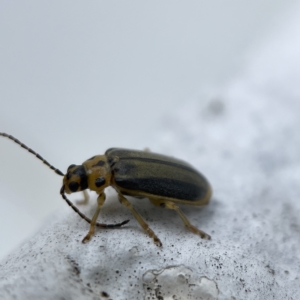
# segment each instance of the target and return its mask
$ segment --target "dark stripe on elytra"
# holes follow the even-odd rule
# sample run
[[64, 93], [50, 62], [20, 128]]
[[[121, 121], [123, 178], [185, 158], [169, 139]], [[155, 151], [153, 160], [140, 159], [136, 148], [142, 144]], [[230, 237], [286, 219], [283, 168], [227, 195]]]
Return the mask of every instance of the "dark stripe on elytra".
[[190, 172], [199, 173], [193, 168], [179, 163], [175, 163], [170, 161], [162, 160], [152, 158], [134, 157], [120, 157], [120, 160], [133, 160], [137, 161], [154, 163], [162, 165], [165, 165], [186, 170]]
[[198, 185], [192, 183], [166, 178], [132, 178], [128, 179], [114, 178], [117, 185], [125, 189], [136, 191], [140, 191], [159, 196], [163, 197], [167, 197], [191, 201], [196, 200], [203, 198], [206, 194], [207, 190]]
[[88, 188], [88, 182], [86, 173], [85, 168], [81, 165], [82, 166], [78, 166], [72, 173], [75, 175], [79, 176], [80, 178], [80, 184], [81, 190], [84, 190]]
[[105, 182], [106, 182], [104, 178], [99, 177], [99, 179], [98, 177], [95, 181], [95, 184], [98, 188], [105, 184]]
[[106, 163], [102, 160], [100, 160], [94, 165], [91, 166], [93, 167], [102, 166]]

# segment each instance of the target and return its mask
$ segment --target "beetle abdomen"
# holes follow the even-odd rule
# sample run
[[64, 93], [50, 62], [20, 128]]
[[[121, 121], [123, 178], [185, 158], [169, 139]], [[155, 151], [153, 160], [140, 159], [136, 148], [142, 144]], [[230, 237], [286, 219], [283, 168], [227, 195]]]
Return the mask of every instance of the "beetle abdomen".
[[132, 193], [132, 195], [137, 195], [141, 192], [151, 195], [162, 197], [184, 200], [195, 201], [204, 198], [210, 189], [209, 184], [205, 177], [188, 164], [180, 160], [166, 156], [149, 152], [113, 148], [106, 151], [106, 156], [112, 161], [111, 170], [113, 175], [114, 181], [118, 188], [124, 189]]

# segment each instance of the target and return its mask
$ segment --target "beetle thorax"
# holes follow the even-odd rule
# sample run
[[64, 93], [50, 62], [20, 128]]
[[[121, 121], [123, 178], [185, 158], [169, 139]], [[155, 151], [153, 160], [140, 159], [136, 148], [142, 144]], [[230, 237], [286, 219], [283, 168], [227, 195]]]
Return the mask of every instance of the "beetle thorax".
[[111, 183], [111, 171], [109, 163], [106, 156], [104, 155], [99, 155], [91, 158], [83, 163], [84, 168], [85, 167], [88, 179], [88, 187], [89, 189], [97, 192], [97, 193], [101, 193], [104, 189], [106, 187], [110, 185]]

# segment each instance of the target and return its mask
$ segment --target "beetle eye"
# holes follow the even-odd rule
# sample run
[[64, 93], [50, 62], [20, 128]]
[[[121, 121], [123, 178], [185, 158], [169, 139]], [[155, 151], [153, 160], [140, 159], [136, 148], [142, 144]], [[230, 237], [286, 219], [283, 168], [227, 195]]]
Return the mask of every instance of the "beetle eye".
[[71, 192], [76, 192], [78, 190], [79, 186], [80, 185], [76, 182], [70, 182], [69, 184], [69, 188]]

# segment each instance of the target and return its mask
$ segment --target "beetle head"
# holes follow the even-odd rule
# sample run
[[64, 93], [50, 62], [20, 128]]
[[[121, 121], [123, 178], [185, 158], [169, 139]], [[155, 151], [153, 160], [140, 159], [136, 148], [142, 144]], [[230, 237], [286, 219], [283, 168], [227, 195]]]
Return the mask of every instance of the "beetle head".
[[63, 182], [63, 186], [65, 193], [70, 194], [75, 192], [82, 191], [88, 188], [88, 179], [86, 171], [83, 165], [75, 165], [73, 164], [68, 167], [66, 175], [64, 177]]

